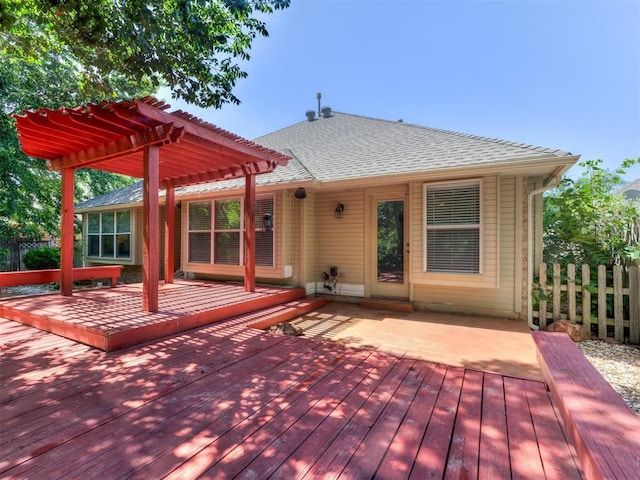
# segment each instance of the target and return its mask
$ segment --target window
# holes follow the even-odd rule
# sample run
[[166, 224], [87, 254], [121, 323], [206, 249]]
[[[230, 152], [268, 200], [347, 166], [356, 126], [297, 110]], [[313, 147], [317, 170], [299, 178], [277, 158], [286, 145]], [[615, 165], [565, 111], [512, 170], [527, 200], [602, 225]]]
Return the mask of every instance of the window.
[[[244, 253], [244, 244], [242, 236], [244, 229], [244, 199], [222, 199], [219, 200], [189, 203], [188, 222], [188, 262], [197, 263], [223, 265], [243, 265]], [[272, 197], [263, 197], [257, 199], [254, 213], [255, 233], [256, 265], [261, 266], [274, 266], [273, 218], [274, 202]]]
[[479, 180], [462, 184], [437, 184], [425, 186], [426, 228], [426, 272], [480, 274], [481, 218], [481, 192]]
[[131, 210], [112, 211], [112, 212], [90, 213], [87, 216], [87, 256], [109, 259], [131, 259]]

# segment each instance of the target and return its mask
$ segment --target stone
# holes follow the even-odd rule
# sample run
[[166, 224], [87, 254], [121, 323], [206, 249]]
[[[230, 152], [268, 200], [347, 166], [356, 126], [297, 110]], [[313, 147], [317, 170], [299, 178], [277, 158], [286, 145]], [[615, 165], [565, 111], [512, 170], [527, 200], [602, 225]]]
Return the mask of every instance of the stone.
[[303, 335], [303, 331], [302, 329], [295, 326], [292, 323], [288, 322], [284, 322], [282, 325], [282, 330], [283, 334], [293, 336], [299, 336]]
[[568, 334], [574, 342], [582, 342], [591, 338], [590, 331], [585, 328], [581, 325], [576, 324], [565, 320], [558, 320], [549, 325], [545, 330], [551, 332], [563, 332]]

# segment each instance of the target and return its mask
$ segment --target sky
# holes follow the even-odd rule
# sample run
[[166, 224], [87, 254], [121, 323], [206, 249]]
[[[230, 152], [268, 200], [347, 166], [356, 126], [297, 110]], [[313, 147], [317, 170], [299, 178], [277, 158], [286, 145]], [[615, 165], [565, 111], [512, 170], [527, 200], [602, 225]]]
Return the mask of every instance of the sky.
[[[625, 158], [640, 158], [640, 1], [574, 0], [497, 1], [363, 0], [292, 0], [289, 8], [264, 17], [270, 37], [256, 39], [250, 52], [251, 60], [243, 65], [249, 77], [238, 82], [234, 91], [242, 104], [204, 110], [171, 98], [169, 90], [161, 90], [158, 96], [171, 104], [249, 140], [304, 120], [306, 110], [317, 110], [317, 93], [322, 92], [322, 104], [336, 111], [407, 123], [558, 149], [581, 155], [581, 160], [602, 159], [605, 167], [614, 171]], [[628, 170], [625, 180], [640, 178], [640, 165]], [[583, 170], [576, 166], [568, 174], [576, 179]]]

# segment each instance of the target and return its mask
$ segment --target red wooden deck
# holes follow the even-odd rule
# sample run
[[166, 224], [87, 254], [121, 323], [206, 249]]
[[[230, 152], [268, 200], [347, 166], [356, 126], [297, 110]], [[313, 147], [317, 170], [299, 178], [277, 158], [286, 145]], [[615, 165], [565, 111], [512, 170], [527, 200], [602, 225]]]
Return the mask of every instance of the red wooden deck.
[[181, 280], [171, 284], [159, 284], [159, 311], [154, 313], [142, 311], [142, 284], [121, 285], [114, 289], [76, 290], [72, 296], [50, 295], [0, 298], [0, 317], [11, 319], [100, 349], [107, 352], [152, 340], [224, 319], [296, 300], [305, 297], [305, 289], [294, 289], [257, 287], [255, 293], [245, 292], [241, 285], [198, 281]]
[[246, 315], [205, 326], [149, 343], [107, 353], [17, 323], [0, 319], [1, 382], [0, 477], [28, 479], [70, 478], [176, 478], [339, 478], [572, 479], [582, 475], [543, 383], [435, 364], [301, 338], [283, 336], [247, 328], [256, 318]]

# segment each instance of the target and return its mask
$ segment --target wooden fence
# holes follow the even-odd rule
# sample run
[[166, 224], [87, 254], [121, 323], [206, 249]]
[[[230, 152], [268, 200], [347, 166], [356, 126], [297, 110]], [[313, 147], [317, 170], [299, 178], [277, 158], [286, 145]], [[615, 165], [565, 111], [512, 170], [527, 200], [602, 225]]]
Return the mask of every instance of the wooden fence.
[[597, 267], [597, 280], [593, 279], [590, 265], [582, 265], [579, 278], [576, 274], [576, 267], [573, 263], [567, 266], [566, 272], [562, 272], [559, 264], [554, 263], [550, 279], [546, 263], [542, 263], [539, 268], [538, 281], [534, 283], [534, 318], [538, 318], [538, 324], [543, 330], [551, 320], [567, 320], [585, 325], [597, 325], [597, 336], [602, 339], [612, 336], [616, 341], [640, 344], [640, 267], [636, 266], [627, 267], [617, 266], [608, 269], [604, 264]]

